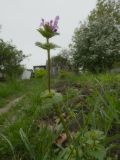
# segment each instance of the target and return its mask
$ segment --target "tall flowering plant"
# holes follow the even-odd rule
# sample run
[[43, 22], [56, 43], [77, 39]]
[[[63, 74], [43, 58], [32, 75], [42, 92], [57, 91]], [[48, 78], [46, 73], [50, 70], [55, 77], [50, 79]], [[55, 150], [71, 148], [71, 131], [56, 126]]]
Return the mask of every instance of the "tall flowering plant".
[[41, 21], [40, 27], [37, 29], [40, 34], [46, 39], [46, 42], [45, 43], [37, 42], [36, 43], [37, 46], [43, 49], [47, 50], [48, 56], [48, 88], [50, 94], [51, 91], [51, 67], [50, 54], [50, 50], [53, 49], [57, 48], [59, 47], [55, 44], [50, 42], [49, 39], [57, 35], [59, 35], [58, 30], [58, 26], [59, 16], [56, 16], [54, 20], [46, 21], [43, 19]]

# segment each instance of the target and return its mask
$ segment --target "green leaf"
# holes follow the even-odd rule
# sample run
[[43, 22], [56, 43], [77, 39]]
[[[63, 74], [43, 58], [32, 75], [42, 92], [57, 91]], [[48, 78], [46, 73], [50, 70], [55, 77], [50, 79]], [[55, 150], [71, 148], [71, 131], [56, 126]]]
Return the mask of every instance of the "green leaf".
[[55, 32], [54, 32], [51, 30], [47, 28], [42, 29], [44, 28], [39, 28], [38, 31], [42, 36], [48, 39], [53, 37], [57, 35], [59, 35], [59, 33]]
[[98, 146], [100, 147], [95, 150], [90, 150], [89, 153], [91, 156], [99, 160], [104, 160], [104, 159], [106, 155], [106, 151], [104, 147], [102, 146]]
[[58, 93], [56, 92], [53, 97], [53, 102], [54, 104], [58, 104], [62, 102], [63, 101], [63, 97], [61, 93]]
[[31, 159], [35, 160], [35, 156], [33, 150], [29, 141], [25, 133], [21, 127], [19, 131], [20, 135], [20, 136], [24, 144], [30, 155]]
[[52, 49], [59, 48], [59, 46], [53, 43], [45, 43], [38, 42], [34, 43], [37, 44], [35, 45], [43, 49], [48, 50]]
[[13, 146], [9, 139], [4, 135], [1, 133], [0, 132], [0, 137], [1, 137], [8, 143], [13, 154], [13, 156], [14, 160], [16, 160], [14, 151], [14, 147]]
[[54, 96], [55, 92], [55, 90], [51, 90], [50, 94], [48, 90], [45, 90], [45, 91], [41, 93], [41, 98], [52, 98]]
[[[47, 90], [41, 94], [41, 98], [48, 100], [46, 99], [49, 99], [49, 103], [53, 105], [55, 105], [61, 103], [63, 101], [63, 97], [61, 93], [58, 93], [54, 91], [56, 90], [51, 90], [51, 92], [50, 94], [48, 90]], [[46, 102], [47, 102], [48, 101], [46, 101]]]

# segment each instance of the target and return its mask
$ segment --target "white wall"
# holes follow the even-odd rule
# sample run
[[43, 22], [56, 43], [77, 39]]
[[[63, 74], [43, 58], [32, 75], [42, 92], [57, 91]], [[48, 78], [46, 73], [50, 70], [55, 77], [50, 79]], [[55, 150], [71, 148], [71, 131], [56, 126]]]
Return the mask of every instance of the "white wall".
[[26, 79], [30, 79], [31, 77], [32, 72], [27, 70], [24, 70], [21, 78], [22, 80]]

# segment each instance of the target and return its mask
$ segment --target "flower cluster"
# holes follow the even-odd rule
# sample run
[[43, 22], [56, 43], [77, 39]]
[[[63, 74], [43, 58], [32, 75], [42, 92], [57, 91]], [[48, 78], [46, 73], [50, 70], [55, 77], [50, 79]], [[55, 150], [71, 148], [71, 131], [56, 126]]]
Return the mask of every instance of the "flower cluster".
[[43, 18], [41, 23], [40, 26], [41, 27], [49, 26], [53, 32], [57, 32], [59, 27], [58, 26], [59, 16], [56, 16], [53, 22], [53, 20], [50, 20], [50, 22], [45, 22], [45, 20]]

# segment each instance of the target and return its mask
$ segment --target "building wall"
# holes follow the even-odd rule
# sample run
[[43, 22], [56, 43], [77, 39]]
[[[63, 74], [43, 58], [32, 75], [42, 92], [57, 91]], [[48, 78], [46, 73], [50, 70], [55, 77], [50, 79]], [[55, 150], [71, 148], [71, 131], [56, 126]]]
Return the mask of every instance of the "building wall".
[[31, 78], [32, 72], [33, 71], [25, 70], [24, 70], [21, 78], [22, 80], [29, 79]]

